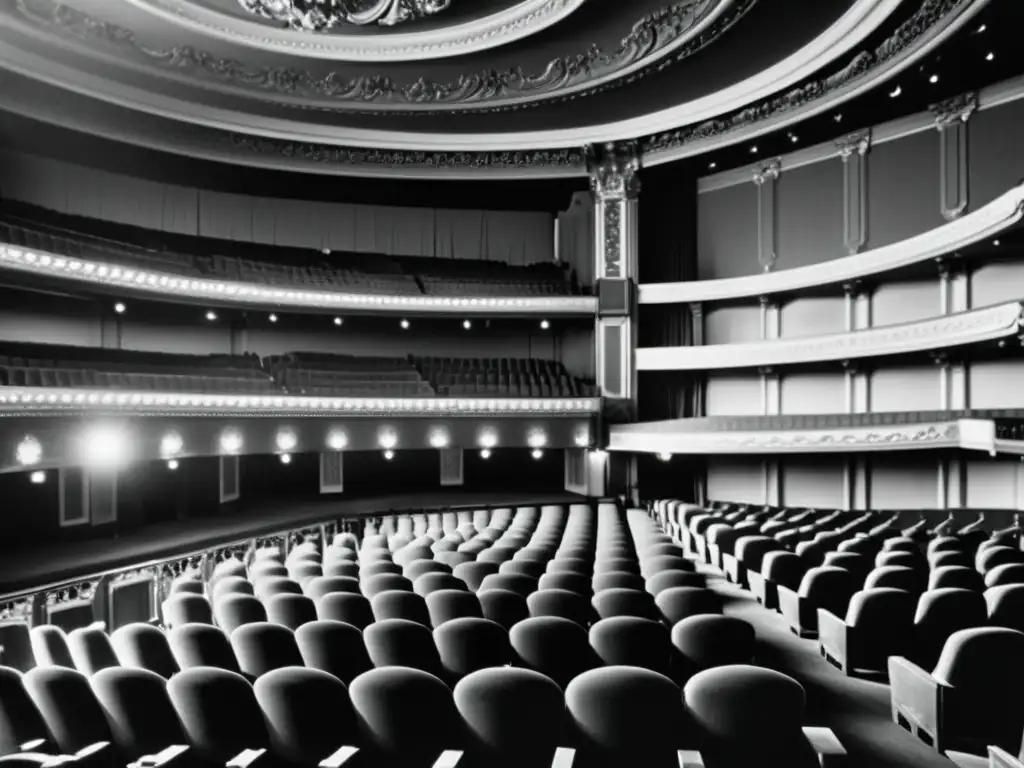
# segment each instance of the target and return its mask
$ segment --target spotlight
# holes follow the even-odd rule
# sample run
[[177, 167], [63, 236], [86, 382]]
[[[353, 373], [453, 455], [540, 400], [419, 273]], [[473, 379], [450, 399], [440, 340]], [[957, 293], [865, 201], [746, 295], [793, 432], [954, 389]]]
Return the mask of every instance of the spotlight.
[[215, 321], [217, 318], [217, 314], [211, 310], [206, 313], [205, 318], [209, 321]]
[[542, 448], [546, 445], [547, 437], [543, 430], [538, 429], [531, 432], [528, 437], [528, 444], [531, 448], [538, 449]]
[[541, 448], [537, 448], [531, 451], [531, 455], [534, 460], [539, 460], [544, 456], [544, 452]]
[[183, 448], [183, 437], [177, 432], [172, 431], [165, 434], [161, 440], [160, 449], [161, 455], [165, 457], [173, 456], [181, 452]]
[[545, 319], [540, 322], [540, 328], [543, 330], [547, 330], [550, 328], [550, 324], [548, 320]]
[[480, 451], [480, 457], [485, 460], [489, 459], [492, 453], [490, 449], [485, 448]]
[[42, 447], [40, 442], [33, 436], [25, 436], [20, 442], [16, 449], [16, 459], [19, 464], [23, 466], [30, 466], [38, 463], [42, 457]]
[[391, 461], [394, 457], [394, 451], [389, 449], [384, 451], [383, 455], [386, 461]]
[[290, 453], [282, 453], [279, 457], [280, 461], [283, 465], [287, 465], [291, 463], [292, 457]]
[[339, 326], [343, 325], [343, 320], [344, 319], [339, 316], [334, 318], [333, 322], [335, 326]]
[[114, 306], [115, 313], [119, 314], [123, 314], [126, 310], [125, 304], [121, 302], [117, 302]]
[[979, 26], [980, 27], [976, 30], [979, 34], [985, 32], [987, 28], [987, 24], [983, 24]]
[[397, 444], [398, 438], [396, 432], [389, 430], [385, 430], [379, 434], [378, 439], [380, 447], [389, 450], [394, 448]]
[[341, 451], [347, 446], [347, 436], [342, 430], [333, 430], [328, 434], [327, 443], [329, 448], [336, 451]]
[[451, 441], [448, 434], [444, 429], [438, 429], [431, 433], [429, 440], [431, 446], [435, 448], [440, 449], [447, 447]]
[[663, 462], [669, 462], [672, 458], [672, 454], [667, 452], [660, 452], [656, 455], [658, 459]]
[[410, 323], [407, 319], [403, 319], [400, 323], [400, 327], [404, 330], [405, 330], [409, 329], [410, 325]]
[[471, 329], [472, 325], [471, 321], [467, 319], [463, 321], [462, 325], [465, 330], [467, 330]]
[[898, 85], [888, 94], [890, 98], [898, 98], [902, 93], [902, 87]]
[[993, 242], [993, 246], [998, 247], [1000, 246], [1000, 241], [999, 239], [995, 239]]
[[46, 471], [39, 470], [33, 471], [30, 475], [30, 482], [34, 484], [41, 484], [45, 483], [46, 479]]
[[798, 136], [794, 134], [790, 134], [790, 139], [791, 143], [795, 143], [794, 144], [798, 142], [799, 138]]
[[489, 429], [482, 432], [478, 438], [478, 442], [481, 447], [487, 449], [492, 449], [497, 446], [498, 439], [497, 434], [492, 430]]
[[843, 118], [843, 114], [841, 113], [836, 113], [833, 117], [834, 122], [838, 123], [842, 122]]
[[82, 444], [83, 454], [83, 463], [94, 466], [113, 467], [124, 463], [128, 457], [126, 435], [122, 429], [106, 425], [93, 425], [87, 429], [83, 436]]
[[994, 60], [994, 52], [990, 52], [985, 56], [985, 60], [990, 62]]
[[268, 318], [271, 323], [276, 323], [278, 320], [278, 315], [271, 313]]
[[936, 74], [932, 74], [929, 78], [929, 83], [932, 84], [937, 84], [939, 81], [939, 76]]
[[718, 167], [716, 162], [711, 162], [707, 165], [709, 170], [713, 170]]
[[230, 454], [234, 454], [241, 450], [243, 442], [242, 436], [237, 430], [227, 430], [221, 435], [220, 442], [220, 446], [223, 453]]
[[167, 469], [170, 471], [176, 471], [179, 466], [179, 461], [176, 459], [171, 459], [167, 461]]
[[284, 453], [289, 453], [297, 446], [297, 436], [292, 430], [281, 430], [276, 437], [276, 443], [278, 450]]
[[585, 433], [581, 433], [576, 435], [575, 440], [575, 444], [579, 447], [587, 447], [589, 444], [589, 436]]
[[758, 152], [758, 148], [756, 145], [752, 145], [749, 150], [751, 154], [755, 154]]

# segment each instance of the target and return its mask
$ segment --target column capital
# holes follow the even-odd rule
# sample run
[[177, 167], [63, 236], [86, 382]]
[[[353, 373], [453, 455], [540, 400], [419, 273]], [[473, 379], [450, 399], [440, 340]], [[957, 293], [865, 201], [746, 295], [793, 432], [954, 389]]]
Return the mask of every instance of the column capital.
[[776, 158], [760, 165], [753, 171], [753, 181], [757, 186], [761, 186], [765, 181], [778, 179], [781, 173], [781, 158]]
[[614, 198], [636, 198], [640, 191], [640, 181], [638, 173], [641, 166], [641, 159], [638, 142], [634, 141], [610, 142], [600, 145], [590, 145], [586, 148], [587, 164], [591, 187], [599, 200]]
[[967, 92], [928, 106], [933, 116], [934, 123], [939, 130], [951, 125], [958, 123], [966, 122], [978, 106], [977, 92]]
[[844, 162], [848, 161], [850, 157], [856, 153], [861, 156], [865, 155], [868, 151], [871, 145], [872, 136], [871, 129], [869, 128], [851, 133], [836, 140], [834, 144], [840, 156]]

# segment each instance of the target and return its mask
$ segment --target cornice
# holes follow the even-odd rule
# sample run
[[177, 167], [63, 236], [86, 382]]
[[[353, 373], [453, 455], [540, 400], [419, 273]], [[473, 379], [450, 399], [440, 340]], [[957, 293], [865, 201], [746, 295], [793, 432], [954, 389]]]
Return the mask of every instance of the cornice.
[[840, 285], [926, 262], [955, 251], [967, 256], [962, 250], [995, 236], [1019, 222], [1024, 215], [1024, 183], [1011, 189], [991, 202], [969, 214], [902, 241], [853, 255], [827, 260], [808, 266], [742, 277], [686, 282], [639, 285], [639, 300], [641, 304], [699, 303], [792, 293], [827, 285]]
[[935, 350], [980, 343], [1014, 336], [1020, 332], [1024, 305], [1020, 302], [1009, 303], [953, 314], [921, 321], [846, 333], [729, 344], [698, 346], [641, 348], [636, 351], [637, 370], [713, 370], [783, 366], [806, 363], [849, 360]]
[[182, 0], [122, 0], [190, 31], [247, 46], [295, 56], [343, 61], [378, 62], [419, 61], [475, 53], [513, 42], [538, 33], [566, 18], [579, 8], [585, 0], [524, 0], [510, 8], [466, 23], [427, 31], [395, 33], [384, 35], [346, 34], [334, 31], [329, 35], [317, 35], [286, 29], [280, 29], [234, 17]]
[[235, 416], [242, 417], [289, 417], [343, 416], [374, 417], [405, 416], [566, 416], [589, 415], [600, 411], [600, 398], [384, 398], [316, 397], [289, 395], [229, 395], [40, 387], [0, 387], [0, 416], [43, 416], [103, 413], [128, 416], [189, 417]]
[[[492, 111], [523, 108], [556, 97], [560, 100], [594, 94], [628, 76], [631, 81], [664, 67], [663, 58], [673, 52], [673, 62], [683, 59], [716, 40], [752, 6], [756, 0], [681, 0], [637, 21], [615, 50], [605, 51], [593, 45], [580, 53], [551, 60], [535, 73], [516, 68], [471, 72], [445, 82], [423, 76], [405, 84], [383, 75], [350, 77], [339, 71], [316, 75], [301, 66], [253, 66], [238, 58], [222, 58], [196, 45], [152, 46], [129, 28], [92, 16], [61, 0], [15, 0], [20, 17], [38, 29], [118, 57], [118, 64], [206, 88], [226, 89], [263, 99], [286, 100], [289, 106], [309, 110], [370, 114], [394, 111], [437, 112], [438, 108]], [[362, 40], [388, 39], [392, 36], [372, 35]], [[168, 0], [145, 0], [164, 3]]]
[[276, 287], [240, 281], [185, 277], [145, 267], [131, 267], [0, 244], [0, 269], [81, 284], [92, 289], [111, 289], [158, 296], [173, 300], [194, 300], [229, 305], [314, 310], [380, 312], [398, 312], [415, 314], [506, 315], [513, 314], [588, 315], [596, 313], [596, 298], [585, 296], [501, 297], [449, 297], [422, 295], [393, 296], [306, 289], [300, 286]]

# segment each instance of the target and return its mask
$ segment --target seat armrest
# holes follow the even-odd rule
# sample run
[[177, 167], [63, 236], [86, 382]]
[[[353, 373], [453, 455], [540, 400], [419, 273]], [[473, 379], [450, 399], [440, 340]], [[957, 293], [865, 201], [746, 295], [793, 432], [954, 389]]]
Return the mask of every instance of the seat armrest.
[[845, 669], [849, 660], [849, 650], [850, 628], [846, 623], [845, 619], [841, 618], [825, 608], [817, 608], [818, 636], [819, 644], [829, 655]]
[[463, 751], [459, 750], [444, 750], [433, 764], [433, 768], [456, 768], [463, 755]]
[[813, 727], [809, 726], [803, 728], [803, 734], [819, 757], [819, 762], [822, 768], [829, 768], [846, 757], [847, 752], [832, 730], [826, 727]]
[[267, 753], [267, 749], [246, 749], [227, 762], [225, 768], [249, 768], [254, 765]]
[[700, 752], [695, 750], [678, 750], [677, 755], [679, 768], [704, 768], [703, 758]]
[[19, 746], [19, 751], [24, 753], [27, 752], [48, 752], [45, 748], [47, 744], [47, 739], [43, 738], [28, 741], [20, 745]]
[[358, 748], [351, 746], [343, 746], [330, 756], [326, 758], [319, 763], [319, 768], [340, 768], [359, 751]]
[[141, 757], [135, 762], [130, 764], [130, 768], [169, 768], [174, 765], [178, 764], [178, 761], [183, 761], [189, 750], [188, 745], [171, 745], [158, 753]]
[[576, 754], [576, 750], [572, 748], [558, 747], [555, 751], [550, 768], [572, 768]]
[[955, 764], [959, 768], [990, 768], [990, 758], [957, 751], [946, 751], [945, 756]]
[[935, 734], [939, 726], [942, 689], [946, 687], [925, 670], [904, 657], [891, 655], [888, 660], [888, 667], [892, 704], [894, 716], [900, 713], [914, 720], [916, 725], [923, 727], [929, 734]]
[[997, 746], [989, 746], [988, 750], [989, 764], [990, 768], [1024, 768], [1024, 762]]

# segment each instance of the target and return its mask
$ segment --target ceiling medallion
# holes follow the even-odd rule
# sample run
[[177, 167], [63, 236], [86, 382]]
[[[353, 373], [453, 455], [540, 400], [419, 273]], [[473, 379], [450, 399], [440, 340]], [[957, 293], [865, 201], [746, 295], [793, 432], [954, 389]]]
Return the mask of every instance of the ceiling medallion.
[[240, 6], [248, 12], [273, 21], [284, 23], [291, 29], [313, 32], [324, 32], [341, 25], [367, 26], [373, 24], [384, 26], [393, 26], [408, 21], [439, 13], [449, 8], [453, 0], [238, 0]]

